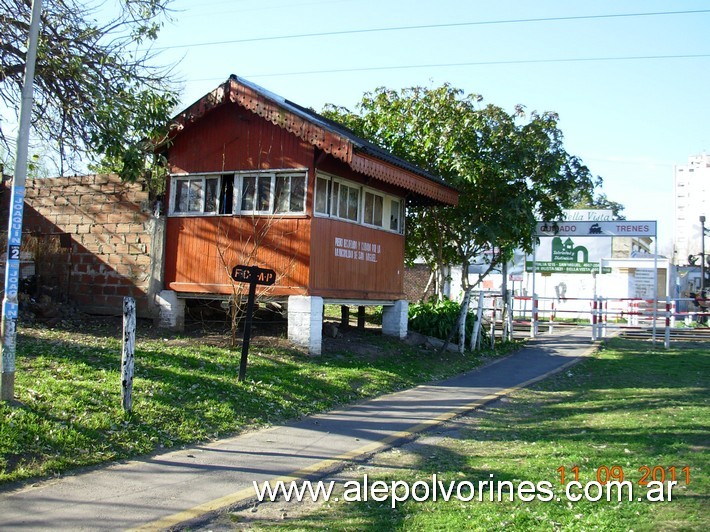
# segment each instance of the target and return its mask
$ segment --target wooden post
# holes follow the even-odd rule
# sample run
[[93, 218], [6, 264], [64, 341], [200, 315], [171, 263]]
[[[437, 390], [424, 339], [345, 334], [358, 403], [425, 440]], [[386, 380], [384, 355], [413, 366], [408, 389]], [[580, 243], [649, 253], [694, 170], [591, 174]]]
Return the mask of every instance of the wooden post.
[[123, 409], [128, 412], [132, 411], [132, 390], [134, 370], [135, 337], [136, 323], [136, 309], [134, 297], [124, 297], [123, 304], [123, 339], [121, 365], [121, 397]]
[[357, 326], [358, 330], [364, 330], [365, 328], [365, 306], [358, 306], [357, 322]]
[[349, 317], [350, 313], [349, 306], [345, 305], [341, 305], [341, 327], [344, 329], [348, 327], [349, 327]]

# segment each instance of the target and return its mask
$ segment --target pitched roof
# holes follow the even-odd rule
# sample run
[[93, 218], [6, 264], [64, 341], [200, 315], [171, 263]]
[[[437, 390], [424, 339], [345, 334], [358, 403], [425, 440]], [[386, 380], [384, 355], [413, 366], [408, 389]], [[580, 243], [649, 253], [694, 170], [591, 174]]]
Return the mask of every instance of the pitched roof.
[[174, 120], [177, 132], [215, 108], [229, 102], [236, 103], [274, 124], [286, 130], [347, 164], [354, 170], [376, 179], [412, 191], [422, 203], [436, 203], [454, 205], [458, 203], [458, 192], [442, 179], [429, 173], [415, 165], [360, 137], [344, 126], [290, 101], [242, 78], [232, 75], [228, 80], [176, 116]]

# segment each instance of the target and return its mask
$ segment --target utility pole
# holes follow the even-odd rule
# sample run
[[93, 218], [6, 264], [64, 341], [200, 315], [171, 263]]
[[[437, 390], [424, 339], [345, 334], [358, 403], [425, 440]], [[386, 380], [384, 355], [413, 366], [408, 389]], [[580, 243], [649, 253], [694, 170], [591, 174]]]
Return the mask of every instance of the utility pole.
[[25, 187], [27, 173], [28, 150], [33, 100], [33, 88], [42, 0], [33, 0], [24, 77], [15, 163], [15, 173], [12, 186], [8, 227], [8, 240], [5, 270], [5, 289], [2, 310], [2, 344], [0, 362], [0, 400], [9, 401], [14, 400], [16, 336], [16, 330], [18, 315], [18, 295], [20, 271], [20, 250], [22, 233]]

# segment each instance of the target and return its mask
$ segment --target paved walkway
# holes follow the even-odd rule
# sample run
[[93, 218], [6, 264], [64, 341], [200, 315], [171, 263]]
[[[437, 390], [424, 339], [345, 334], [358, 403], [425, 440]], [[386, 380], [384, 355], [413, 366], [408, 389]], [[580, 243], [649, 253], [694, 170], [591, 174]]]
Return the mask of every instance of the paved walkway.
[[429, 428], [566, 368], [595, 349], [586, 330], [572, 329], [538, 338], [516, 353], [461, 376], [395, 393], [325, 414], [307, 417], [297, 422], [139, 460], [122, 463], [0, 494], [0, 530], [54, 530], [61, 529], [83, 530], [166, 529], [204, 518], [211, 512], [255, 499], [252, 481], [285, 480], [319, 477], [338, 469], [344, 464], [389, 447]]

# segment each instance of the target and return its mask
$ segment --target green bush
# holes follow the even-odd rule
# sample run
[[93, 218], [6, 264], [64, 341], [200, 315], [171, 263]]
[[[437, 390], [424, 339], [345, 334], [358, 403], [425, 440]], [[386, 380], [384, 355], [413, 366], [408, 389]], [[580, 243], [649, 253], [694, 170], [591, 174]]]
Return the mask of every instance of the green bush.
[[[410, 305], [408, 316], [410, 329], [424, 335], [446, 340], [452, 328], [455, 327], [461, 308], [459, 303], [446, 299], [441, 301], [431, 302]], [[466, 335], [468, 339], [472, 334], [476, 316], [469, 312], [466, 321]], [[458, 332], [453, 337], [454, 342], [458, 342]]]

